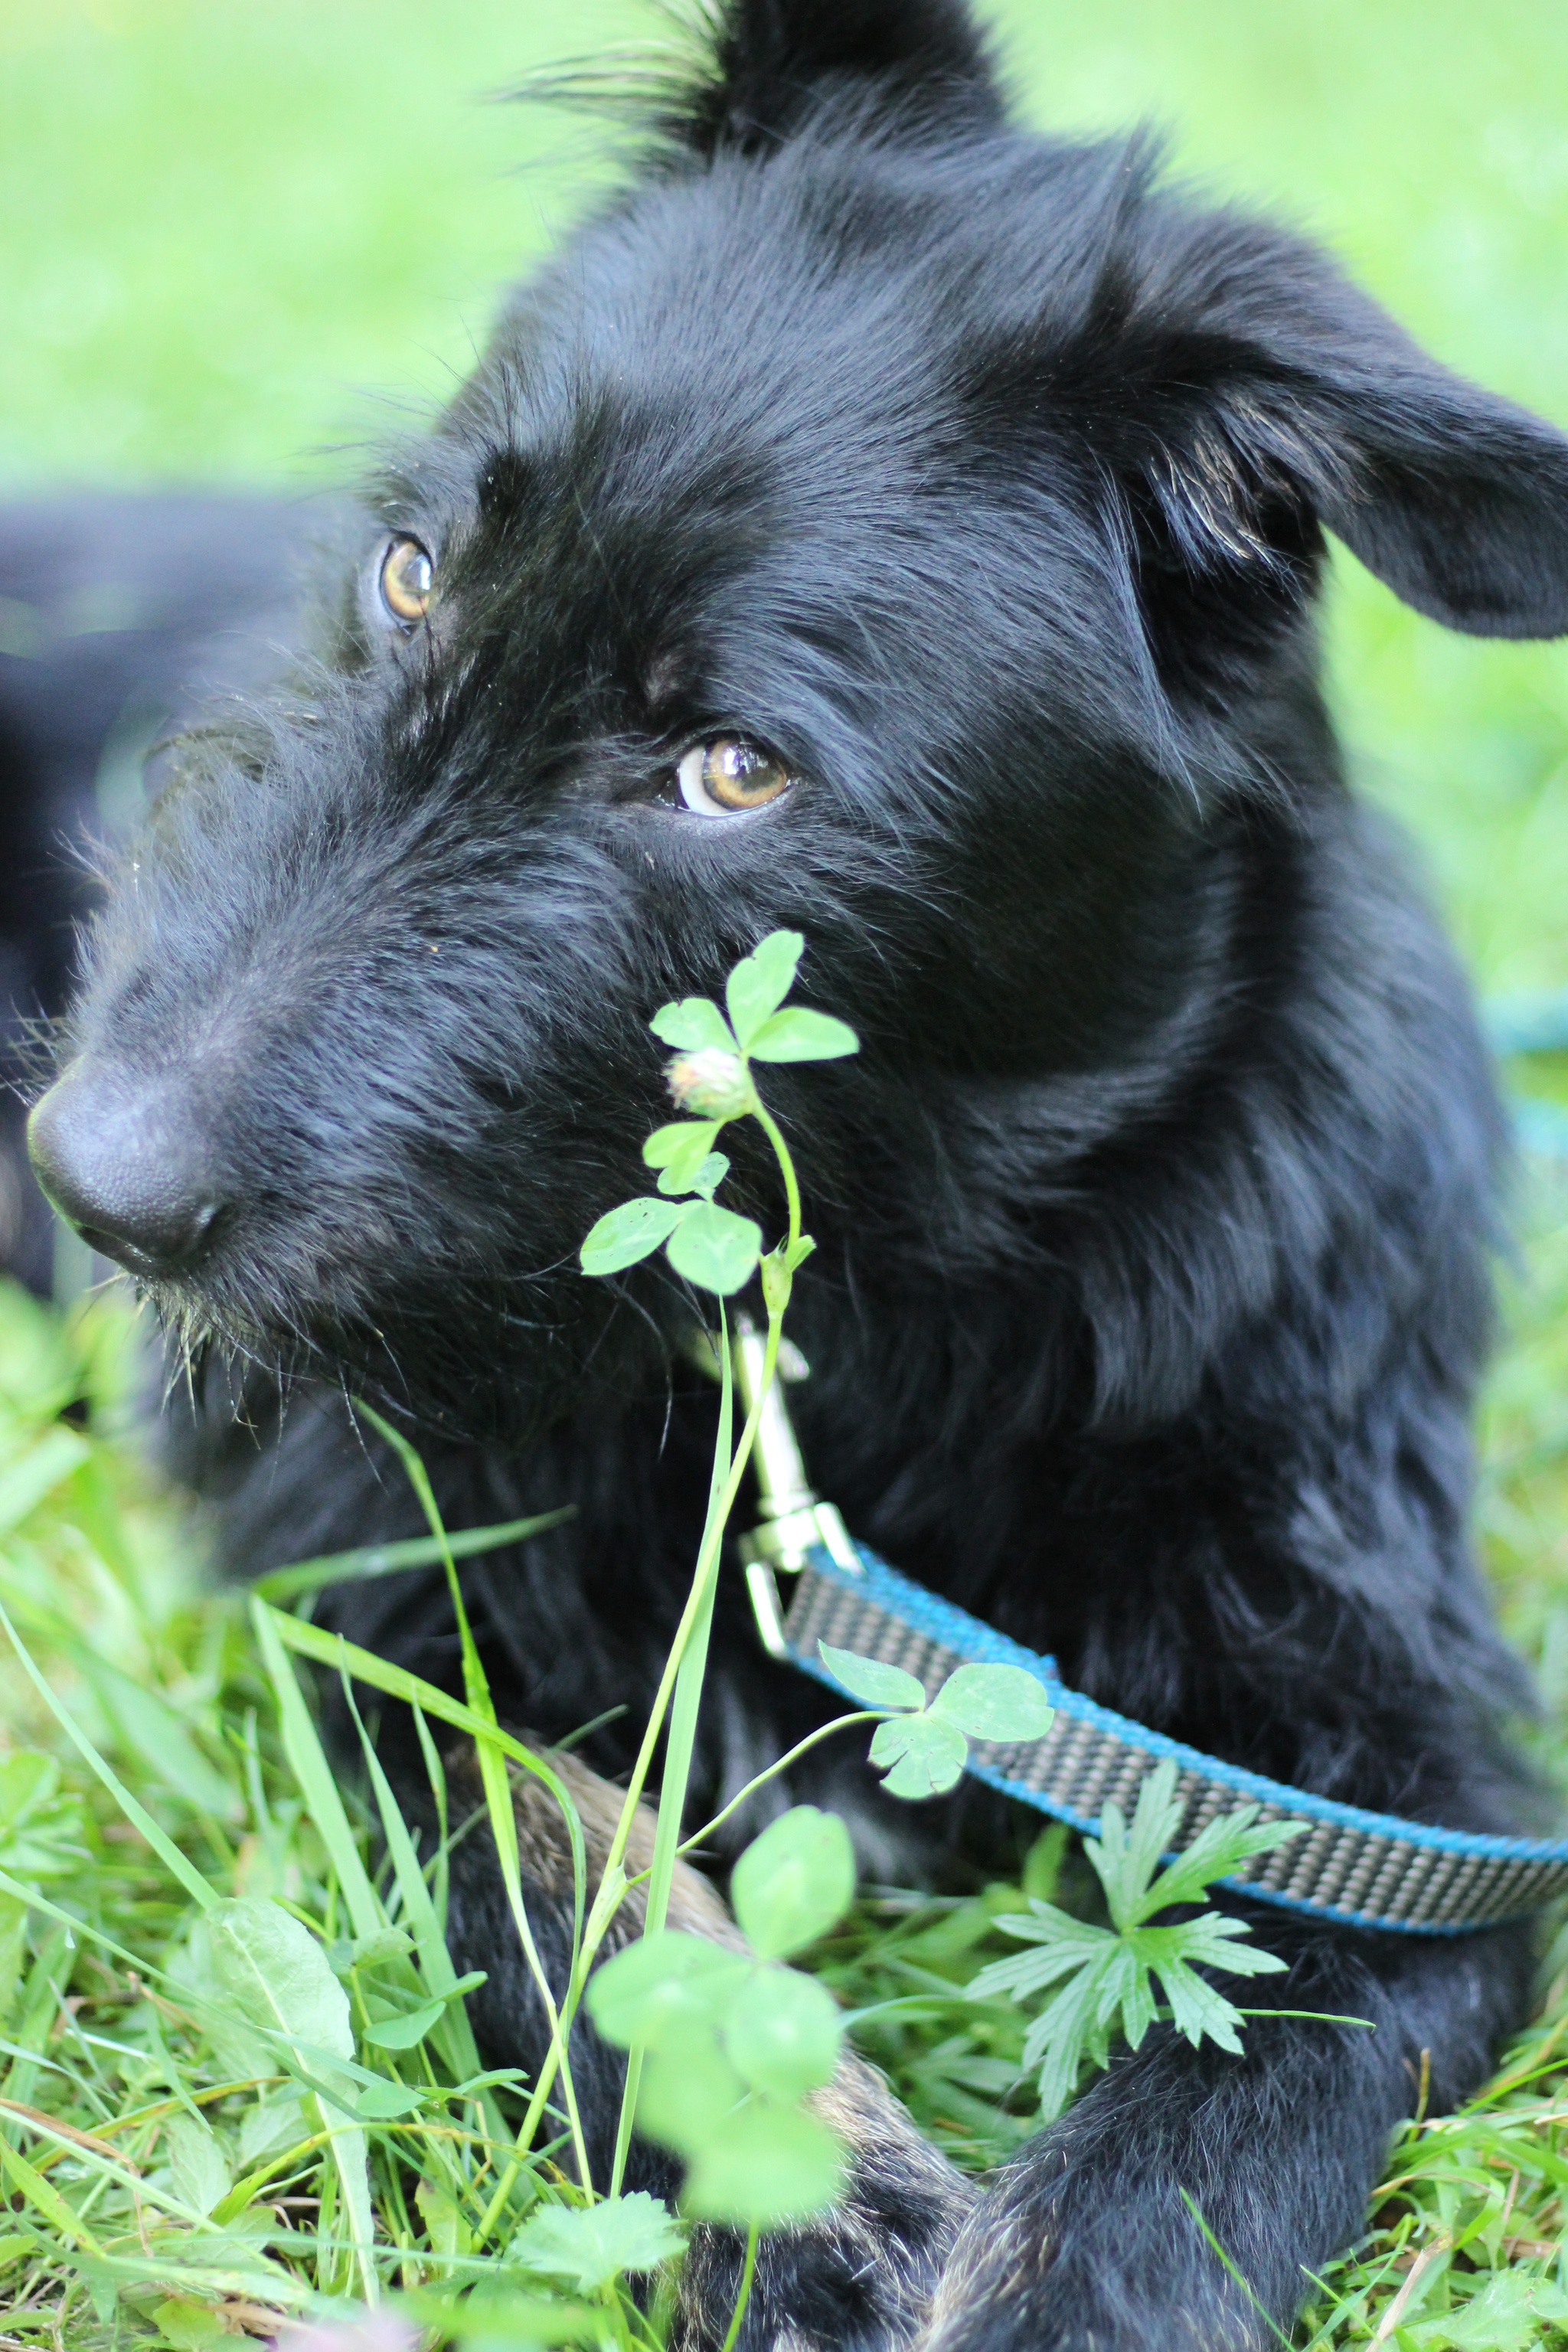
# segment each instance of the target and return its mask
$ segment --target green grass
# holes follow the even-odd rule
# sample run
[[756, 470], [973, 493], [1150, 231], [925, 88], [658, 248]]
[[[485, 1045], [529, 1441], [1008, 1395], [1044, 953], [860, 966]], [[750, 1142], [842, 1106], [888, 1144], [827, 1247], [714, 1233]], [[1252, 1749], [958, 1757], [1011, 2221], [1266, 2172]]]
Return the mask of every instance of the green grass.
[[[365, 1811], [324, 1766], [280, 1656], [261, 1654], [242, 1597], [203, 1580], [199, 1529], [140, 1463], [131, 1438], [138, 1371], [137, 1326], [114, 1295], [60, 1316], [0, 1286], [0, 1601], [39, 1679], [0, 1641], [0, 2346], [209, 2351], [281, 2312], [321, 2316], [364, 2291], [352, 2211], [343, 2210], [343, 2126], [368, 2161], [384, 2292], [446, 2298], [482, 2278], [492, 2299], [429, 2339], [478, 2345], [592, 2339], [622, 2352], [650, 2352], [660, 2333], [614, 2284], [584, 2293], [530, 2265], [522, 2226], [565, 2195], [549, 2139], [520, 2169], [506, 2165], [527, 2086], [482, 2078], [431, 1928], [441, 1900], [441, 1856], [384, 1852]], [[1543, 1965], [1542, 2009], [1485, 2093], [1458, 2118], [1423, 2118], [1394, 2143], [1361, 2244], [1325, 2275], [1295, 2338], [1300, 2345], [1496, 2346], [1568, 2340], [1563, 2192], [1568, 2181], [1568, 1932]], [[965, 1997], [978, 1968], [1015, 1950], [992, 1922], [1036, 1895], [1088, 1911], [1093, 1889], [1073, 1841], [1047, 1828], [1025, 1858], [1018, 1884], [946, 1902], [875, 1889], [811, 1960], [850, 2013], [851, 2033], [957, 2163], [983, 2171], [1031, 2130], [1032, 2086], [1019, 2076], [1026, 2014], [1008, 2001]], [[1552, 1706], [1547, 1760], [1567, 1767], [1568, 1603], [1563, 1570], [1568, 1431], [1560, 1379], [1568, 1237], [1559, 1226], [1542, 1239], [1540, 1289], [1521, 1302], [1489, 1401], [1482, 1523], [1512, 1630], [1542, 1664]], [[212, 1901], [234, 1896], [287, 1906], [317, 1979], [342, 1983], [356, 2038], [330, 2041], [320, 1983], [283, 2003], [281, 2024], [304, 2040], [306, 2074], [338, 2089], [335, 2146], [287, 2068], [288, 2047], [258, 2040], [256, 2002], [213, 1962]]]
[[[656, 17], [620, 0], [561, 10], [529, 0], [0, 0], [1, 482], [16, 492], [68, 480], [311, 481], [342, 469], [388, 422], [442, 396], [482, 335], [496, 284], [543, 249], [604, 165], [593, 134], [477, 100], [545, 58], [658, 34]], [[245, 2088], [191, 1949], [191, 1895], [81, 1759], [18, 1666], [0, 1659], [0, 1864], [67, 1912], [0, 1915], [0, 2140], [11, 2154], [0, 2218], [0, 2346], [230, 2343], [248, 2305], [304, 2303], [348, 2286], [330, 2157], [273, 2146], [283, 2165], [230, 2210], [287, 2085]], [[1568, 423], [1568, 13], [1548, 0], [1301, 0], [1287, 10], [1244, 1], [1009, 1], [996, 11], [1034, 119], [1074, 130], [1164, 121], [1179, 170], [1312, 226], [1442, 357]], [[59, 1694], [163, 1832], [221, 1894], [279, 1895], [339, 1939], [347, 1891], [278, 1729], [275, 1696], [239, 1601], [202, 1583], [200, 1532], [149, 1480], [123, 1439], [131, 1381], [124, 1318], [109, 1304], [66, 1326], [9, 1296], [0, 1306], [0, 1597]], [[1568, 985], [1568, 653], [1461, 643], [1408, 614], [1348, 559], [1339, 563], [1328, 631], [1332, 689], [1363, 782], [1415, 830], [1460, 943], [1488, 993]], [[1545, 1969], [1542, 2011], [1474, 2110], [1409, 2131], [1393, 2151], [1363, 2245], [1323, 2281], [1300, 2343], [1518, 2347], [1557, 2338], [1568, 2147], [1568, 1946]], [[1525, 1244], [1484, 1416], [1480, 1530], [1510, 1631], [1538, 1666], [1549, 1707], [1544, 1752], [1568, 1786], [1568, 1181], [1536, 1169], [1520, 1203]], [[958, 2160], [984, 2167], [1029, 2127], [1015, 2079], [1024, 2020], [1008, 2003], [964, 2001], [962, 1984], [1007, 1948], [988, 1924], [1017, 1889], [949, 1906], [879, 1896], [817, 1957], [868, 2051]], [[497, 2179], [485, 2140], [517, 2114], [503, 2086], [364, 2123], [379, 2216], [407, 2281], [458, 2276]], [[366, 1962], [353, 2000], [405, 2008], [425, 1983], [416, 1955]], [[1030, 1857], [1030, 1889], [1071, 1896], [1079, 1864], [1050, 1837]], [[489, 2224], [484, 2248], [501, 2245], [542, 2173], [530, 2170]], [[612, 2295], [584, 2326], [629, 2347], [639, 2325]], [[358, 2063], [390, 2083], [416, 2066], [361, 2039]], [[1521, 1078], [1563, 1100], [1568, 1073], [1542, 1058]], [[14, 1760], [31, 1750], [59, 1759], [58, 1783]], [[448, 2043], [433, 2068], [449, 2094], [458, 2053]]]

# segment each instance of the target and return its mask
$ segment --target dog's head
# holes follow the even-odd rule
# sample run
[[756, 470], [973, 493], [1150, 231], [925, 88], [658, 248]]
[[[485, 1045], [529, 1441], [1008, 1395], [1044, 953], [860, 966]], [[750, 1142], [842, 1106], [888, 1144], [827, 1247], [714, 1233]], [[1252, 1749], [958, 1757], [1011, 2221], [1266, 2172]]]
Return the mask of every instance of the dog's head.
[[[982, 42], [954, 0], [729, 0], [702, 64], [656, 91], [635, 177], [509, 305], [473, 380], [363, 502], [320, 667], [226, 739], [193, 742], [97, 927], [67, 1068], [33, 1118], [39, 1172], [65, 1210], [187, 1323], [476, 1412], [475, 1396], [561, 1391], [604, 1330], [605, 1294], [576, 1272], [575, 1246], [598, 1213], [640, 1185], [639, 1139], [662, 1113], [649, 1012], [668, 996], [712, 991], [735, 956], [779, 924], [806, 934], [804, 992], [861, 1028], [862, 1057], [779, 1083], [824, 1214], [874, 1234], [941, 1215], [943, 1105], [956, 1089], [1058, 1088], [1074, 1107], [1033, 1148], [1081, 1153], [1225, 966], [1234, 879], [1215, 847], [1240, 804], [1288, 828], [1335, 786], [1313, 714], [1311, 614], [1326, 524], [1407, 602], [1460, 629], [1509, 635], [1568, 630], [1568, 444], [1537, 420], [1442, 372], [1310, 247], [1158, 188], [1144, 146], [1055, 144], [1010, 126]], [[654, 1324], [675, 1318], [650, 1268], [629, 1283]]]

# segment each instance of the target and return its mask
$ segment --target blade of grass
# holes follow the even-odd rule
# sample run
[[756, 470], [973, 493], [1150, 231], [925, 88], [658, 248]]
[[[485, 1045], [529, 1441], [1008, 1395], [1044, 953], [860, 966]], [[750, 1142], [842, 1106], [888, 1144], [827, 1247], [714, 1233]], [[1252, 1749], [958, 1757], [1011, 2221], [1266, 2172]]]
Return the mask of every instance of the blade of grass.
[[31, 1683], [90, 1769], [174, 1877], [200, 1906], [208, 1909], [218, 1898], [211, 1885], [124, 1784], [55, 1696], [21, 1640], [4, 1604], [0, 1602], [0, 1623]]
[[68, 2242], [84, 2247], [94, 2255], [102, 2254], [100, 2244], [69, 2203], [21, 2154], [0, 2137], [0, 2176], [9, 2182], [14, 2191], [27, 2200]]
[[[482, 1740], [475, 1748], [490, 1828], [513, 1921], [551, 2028], [550, 2066], [559, 2074], [583, 2189], [592, 2189], [587, 2149], [572, 2079], [566, 2026], [536, 1946], [523, 1893], [516, 1816], [505, 1761], [491, 1740]], [[396, 1454], [425, 1513], [433, 1538], [439, 1545], [459, 1637], [466, 1697], [470, 1709], [492, 1733], [499, 1729], [491, 1695], [471, 1629], [450, 1544], [425, 1465], [411, 1442], [363, 1401], [356, 1407]], [[571, 1829], [574, 1863], [574, 1959], [581, 1945], [586, 1880], [585, 1855], [574, 1806], [563, 1789], [560, 1801]], [[543, 2105], [536, 2095], [525, 2117], [525, 2129]]]
[[[650, 1937], [664, 1927], [679, 1849], [698, 1717], [705, 1675], [721, 1554], [716, 1546], [706, 1573], [705, 1591], [676, 1676], [646, 1900], [644, 1933]], [[726, 1310], [721, 1299], [721, 1399], [707, 1516], [710, 1524], [719, 1511], [733, 1454], [733, 1370]], [[611, 2195], [619, 2195], [628, 2159], [643, 2059], [643, 2043], [635, 2041], [628, 2053], [610, 2185]]]
[[249, 1591], [275, 1605], [334, 1582], [367, 1580], [443, 1562], [447, 1553], [458, 1559], [530, 1539], [575, 1516], [575, 1506], [567, 1505], [547, 1512], [446, 1536], [407, 1538], [319, 1556], [271, 1570], [254, 1580]]
[[[422, 1974], [430, 1991], [437, 1996], [453, 1996], [458, 1981], [440, 1922], [404, 1817], [361, 1718], [348, 1677], [343, 1675], [344, 1696], [357, 1730], [377, 1804], [403, 1906], [419, 1957]], [[482, 2071], [472, 2029], [461, 2000], [451, 1999], [437, 2030], [446, 2059], [459, 2082]], [[485, 2096], [479, 2102], [488, 2137], [500, 2140], [505, 2134], [493, 2101]]]
[[253, 1608], [252, 1615], [262, 1655], [276, 1694], [285, 1752], [310, 1814], [327, 1849], [357, 1937], [370, 1937], [386, 1926], [385, 1911], [375, 1896], [329, 1765], [289, 1662], [278, 1637], [274, 1614]]

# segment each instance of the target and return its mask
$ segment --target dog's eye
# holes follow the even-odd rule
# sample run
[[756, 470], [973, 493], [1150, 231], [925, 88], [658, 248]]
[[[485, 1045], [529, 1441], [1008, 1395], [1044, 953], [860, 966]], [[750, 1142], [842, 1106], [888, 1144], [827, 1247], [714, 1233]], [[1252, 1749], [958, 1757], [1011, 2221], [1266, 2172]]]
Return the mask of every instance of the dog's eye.
[[380, 596], [388, 614], [401, 627], [411, 628], [426, 616], [434, 582], [431, 558], [423, 545], [412, 537], [401, 537], [394, 541], [383, 559], [378, 582]]
[[777, 756], [753, 741], [739, 737], [719, 736], [694, 747], [680, 759], [675, 772], [676, 796], [684, 807], [700, 816], [716, 817], [757, 809], [782, 795], [795, 780]]

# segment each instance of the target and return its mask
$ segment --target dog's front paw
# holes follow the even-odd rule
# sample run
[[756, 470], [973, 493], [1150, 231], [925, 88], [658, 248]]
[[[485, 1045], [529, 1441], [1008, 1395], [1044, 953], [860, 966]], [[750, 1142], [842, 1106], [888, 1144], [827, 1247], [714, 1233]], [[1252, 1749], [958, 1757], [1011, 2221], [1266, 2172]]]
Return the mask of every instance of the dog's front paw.
[[[762, 2240], [737, 2352], [897, 2352], [914, 2342], [927, 2318], [932, 2295], [975, 2192], [926, 2141], [873, 2071], [852, 2057], [842, 2062], [832, 2084], [811, 2103], [845, 2142], [848, 2159], [843, 2192], [831, 2210], [796, 2227], [769, 2233]], [[680, 2305], [671, 2352], [710, 2352], [724, 2343], [740, 2289], [744, 2240], [733, 2231], [703, 2225], [694, 2232], [682, 2276]]]
[[1176, 2213], [1141, 2210], [1133, 2200], [1081, 2205], [1059, 2194], [1066, 2168], [1043, 2141], [1031, 2148], [975, 2202], [957, 2234], [932, 2300], [918, 2352], [1265, 2352], [1272, 2329], [1260, 2305], [1216, 2261], [1176, 2200]]

